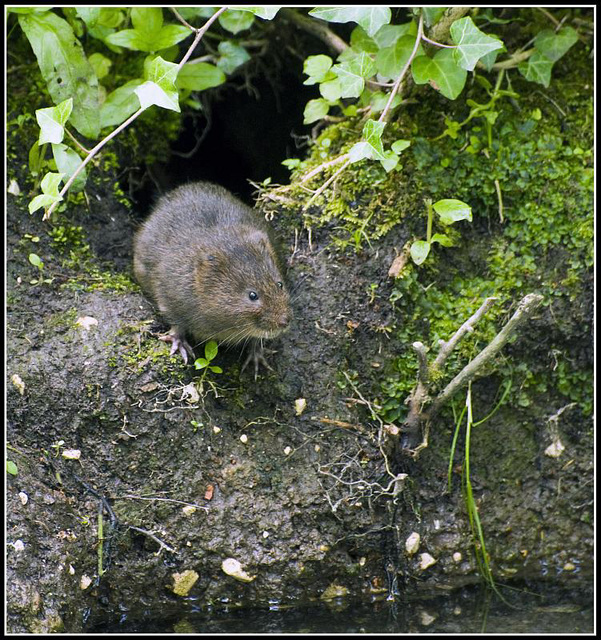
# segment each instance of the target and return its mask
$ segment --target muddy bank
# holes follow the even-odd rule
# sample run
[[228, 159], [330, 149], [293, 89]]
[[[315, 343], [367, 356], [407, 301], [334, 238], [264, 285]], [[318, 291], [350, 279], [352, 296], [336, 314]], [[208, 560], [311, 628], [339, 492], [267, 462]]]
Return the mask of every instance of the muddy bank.
[[[434, 312], [414, 317], [407, 312], [425, 301], [432, 282], [451, 293], [463, 277], [464, 293], [448, 303], [449, 327], [464, 322], [463, 301], [473, 296], [472, 310], [480, 306], [465, 277], [467, 263], [483, 274], [490, 268], [490, 249], [507, 231], [484, 215], [457, 239], [467, 252], [437, 251], [435, 271], [415, 272], [416, 295], [388, 276], [389, 267], [402, 246], [424, 225], [421, 205], [407, 208], [407, 217], [357, 249], [340, 246], [340, 224], [322, 219], [316, 208], [309, 237], [299, 201], [275, 197], [266, 205], [281, 236], [296, 317], [290, 330], [274, 343], [273, 368], [254, 381], [251, 371], [240, 372], [243, 356], [235, 349], [220, 351], [215, 361], [225, 372], [204, 377], [174, 357], [156, 337], [166, 329], [131, 278], [131, 236], [140, 216], [120, 203], [112, 187], [115, 175], [106, 173], [89, 183], [88, 204], [73, 205], [48, 228], [27, 212], [27, 196], [8, 196], [7, 223], [8, 253], [8, 453], [19, 473], [8, 477], [8, 611], [10, 632], [79, 631], [108, 611], [115, 615], [140, 602], [155, 611], [191, 596], [199, 606], [227, 602], [263, 605], [273, 599], [287, 604], [344, 596], [363, 599], [458, 587], [481, 580], [461, 490], [461, 456], [453, 463], [451, 492], [447, 492], [447, 472], [454, 425], [451, 411], [440, 416], [420, 457], [385, 456], [379, 440], [382, 426], [369, 407], [393, 401], [402, 406], [402, 388], [390, 386], [391, 372], [411, 352], [404, 335], [434, 340]], [[559, 241], [539, 249], [536, 272], [512, 289], [516, 296], [536, 283], [557, 279], [558, 304], [544, 307], [503, 355], [516, 367], [513, 397], [472, 434], [471, 477], [494, 577], [503, 582], [534, 580], [583, 587], [592, 580], [593, 429], [589, 411], [570, 395], [578, 377], [566, 375], [562, 387], [526, 385], [532, 376], [562, 369], [560, 353], [567, 354], [586, 387], [592, 366], [592, 268], [580, 266], [578, 286], [557, 276], [573, 253]], [[397, 210], [427, 184], [422, 161], [433, 150], [424, 141], [407, 164], [394, 191], [383, 191]], [[341, 183], [342, 193], [360, 220], [384, 189], [358, 174]], [[504, 375], [497, 368], [472, 385], [480, 418], [494, 408]], [[559, 121], [548, 118], [563, 146], [588, 139], [584, 123], [589, 97], [572, 103], [571, 128], [562, 134]], [[466, 181], [454, 193], [486, 207], [497, 197]], [[9, 164], [9, 173], [26, 185], [19, 159]], [[546, 189], [534, 182], [526, 201], [542, 199]], [[408, 551], [405, 542], [413, 532], [421, 534], [418, 548]], [[42, 272], [28, 260], [32, 251], [45, 260]], [[361, 198], [351, 199], [351, 182], [362, 186]], [[98, 512], [103, 514], [103, 543], [99, 545]], [[563, 448], [554, 458], [548, 448], [559, 441]], [[573, 198], [591, 198], [585, 184]], [[78, 459], [63, 457], [67, 450], [80, 451]], [[515, 247], [500, 252], [507, 261]], [[515, 211], [525, 203], [515, 195]], [[528, 403], [519, 393], [528, 388]]]

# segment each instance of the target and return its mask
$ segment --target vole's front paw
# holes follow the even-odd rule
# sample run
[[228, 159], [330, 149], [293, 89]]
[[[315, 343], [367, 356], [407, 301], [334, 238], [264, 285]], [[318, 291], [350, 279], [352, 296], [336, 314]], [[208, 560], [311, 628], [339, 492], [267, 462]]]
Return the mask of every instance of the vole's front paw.
[[192, 357], [194, 357], [194, 353], [192, 348], [186, 340], [176, 331], [173, 329], [167, 334], [159, 337], [160, 340], [167, 342], [171, 342], [172, 344], [170, 355], [171, 356], [177, 352], [181, 355], [186, 365], [188, 362], [188, 354]]
[[254, 377], [256, 381], [257, 378], [260, 364], [264, 366], [267, 370], [273, 371], [273, 369], [266, 360], [264, 354], [273, 354], [277, 351], [269, 349], [266, 349], [260, 344], [253, 344], [246, 359], [241, 368], [241, 372], [243, 372], [250, 362], [253, 362], [255, 374]]

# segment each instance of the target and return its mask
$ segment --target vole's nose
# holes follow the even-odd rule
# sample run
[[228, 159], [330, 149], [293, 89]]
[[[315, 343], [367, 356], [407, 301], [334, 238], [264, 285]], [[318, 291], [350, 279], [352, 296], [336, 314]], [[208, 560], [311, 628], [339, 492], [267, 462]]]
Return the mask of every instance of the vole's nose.
[[281, 316], [278, 321], [278, 326], [282, 328], [286, 328], [288, 325], [290, 321], [290, 315], [286, 313]]

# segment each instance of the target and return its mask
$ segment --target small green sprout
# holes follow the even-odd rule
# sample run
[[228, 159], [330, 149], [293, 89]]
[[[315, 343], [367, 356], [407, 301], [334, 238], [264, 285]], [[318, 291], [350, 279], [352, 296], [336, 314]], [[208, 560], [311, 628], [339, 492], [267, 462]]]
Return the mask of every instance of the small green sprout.
[[223, 371], [219, 366], [211, 365], [211, 361], [215, 358], [218, 352], [218, 345], [215, 340], [211, 340], [205, 344], [205, 357], [196, 359], [194, 363], [195, 368], [199, 370], [204, 369], [203, 378], [206, 373], [206, 370], [210, 370], [216, 373], [222, 373]]
[[472, 217], [471, 207], [462, 201], [454, 199], [446, 199], [440, 200], [433, 204], [431, 199], [425, 199], [425, 203], [427, 211], [427, 239], [414, 241], [410, 249], [410, 254], [413, 261], [416, 265], [422, 264], [428, 256], [432, 244], [436, 242], [444, 246], [452, 246], [453, 243], [450, 237], [445, 234], [438, 233], [432, 234], [433, 212], [436, 211], [440, 218], [440, 222], [446, 226], [450, 225], [460, 220], [468, 219], [471, 223]]
[[35, 285], [43, 283], [50, 283], [54, 280], [51, 278], [42, 278], [41, 276], [44, 267], [44, 263], [38, 255], [34, 253], [30, 253], [28, 257], [29, 262], [34, 266], [38, 268], [40, 274], [40, 278], [34, 278], [30, 280], [30, 284]]

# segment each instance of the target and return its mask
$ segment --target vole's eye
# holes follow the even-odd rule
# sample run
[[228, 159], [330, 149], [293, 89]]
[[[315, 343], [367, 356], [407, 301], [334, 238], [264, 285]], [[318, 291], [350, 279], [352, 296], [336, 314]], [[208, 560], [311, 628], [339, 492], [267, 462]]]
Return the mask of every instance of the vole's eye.
[[281, 289], [283, 289], [283, 283], [281, 282], [277, 282], [277, 286]]
[[255, 291], [250, 291], [248, 295], [250, 300], [253, 301], [257, 300], [259, 296], [258, 295]]

